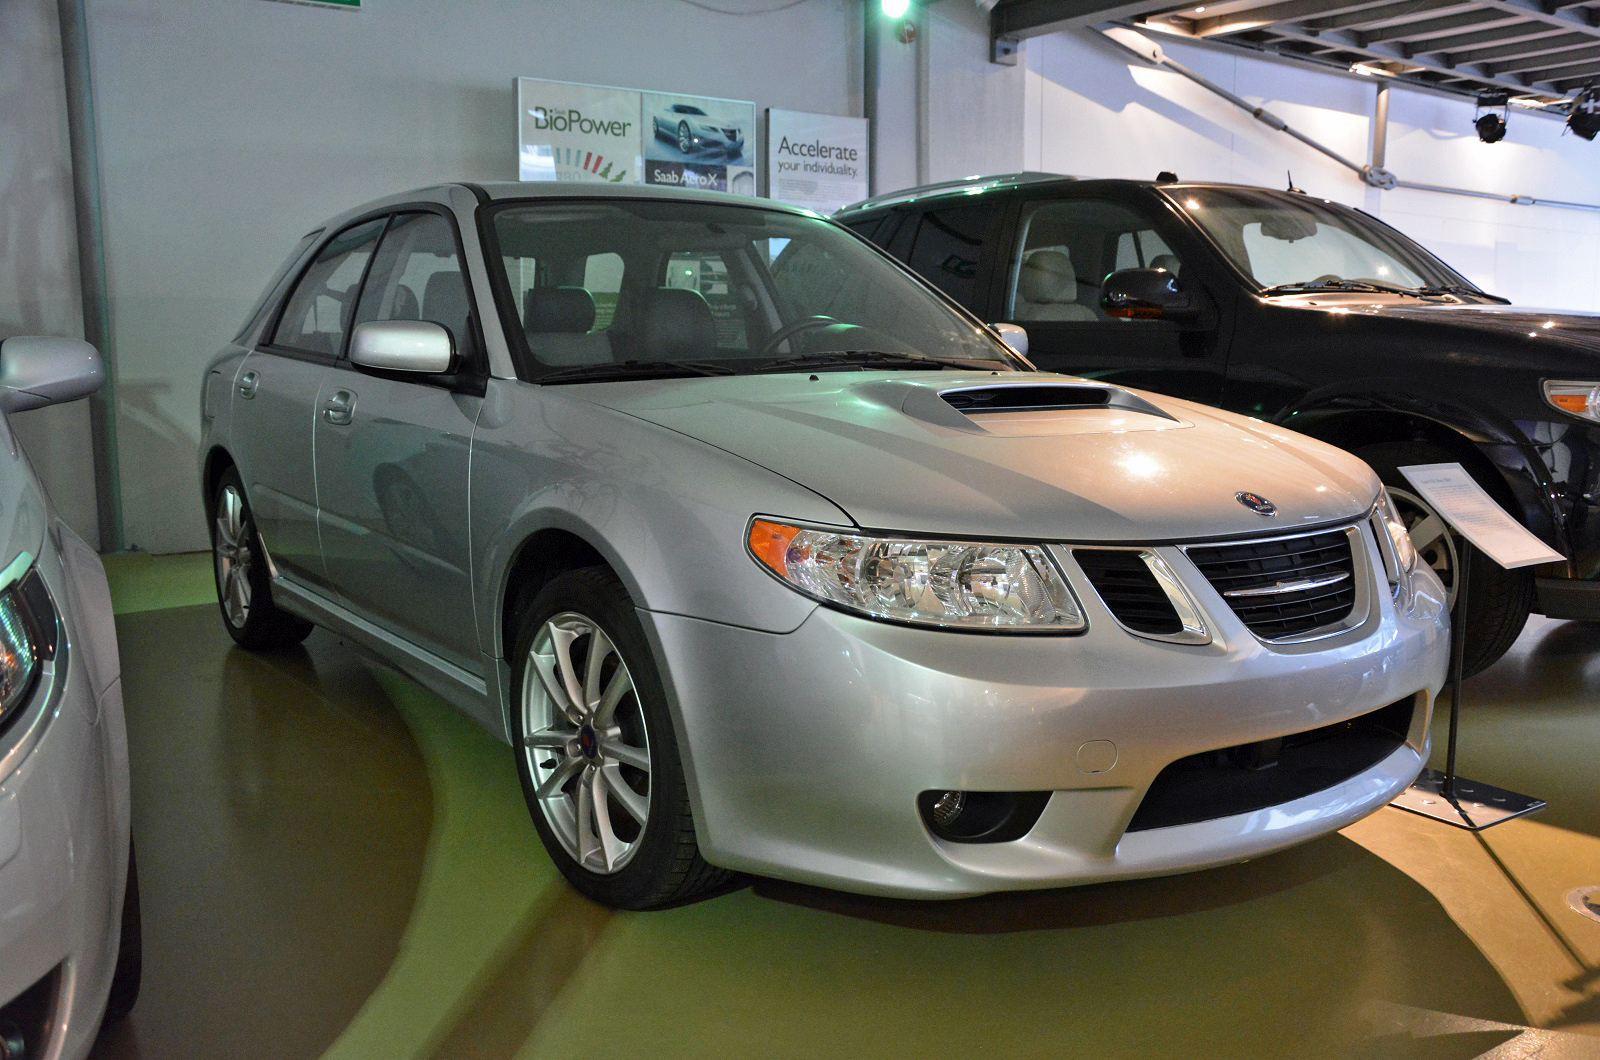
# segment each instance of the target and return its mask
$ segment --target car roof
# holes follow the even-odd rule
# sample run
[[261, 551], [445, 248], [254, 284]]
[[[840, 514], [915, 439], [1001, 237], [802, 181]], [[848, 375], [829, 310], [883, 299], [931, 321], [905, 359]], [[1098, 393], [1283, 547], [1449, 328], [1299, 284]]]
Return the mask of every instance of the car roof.
[[956, 180], [928, 184], [887, 193], [845, 206], [835, 213], [836, 217], [900, 205], [927, 199], [937, 200], [1028, 187], [1085, 183], [1112, 184], [1129, 187], [1151, 187], [1170, 192], [1191, 188], [1239, 189], [1282, 194], [1291, 192], [1254, 186], [1211, 182], [1085, 177], [1034, 171], [994, 175], [976, 175]]
[[814, 217], [824, 217], [815, 211], [769, 199], [712, 191], [648, 185], [618, 184], [595, 181], [500, 181], [438, 184], [380, 197], [341, 212], [322, 223], [318, 228], [340, 227], [360, 217], [384, 210], [415, 203], [428, 202], [449, 205], [464, 196], [484, 202], [548, 199], [584, 200], [639, 199], [748, 206]]

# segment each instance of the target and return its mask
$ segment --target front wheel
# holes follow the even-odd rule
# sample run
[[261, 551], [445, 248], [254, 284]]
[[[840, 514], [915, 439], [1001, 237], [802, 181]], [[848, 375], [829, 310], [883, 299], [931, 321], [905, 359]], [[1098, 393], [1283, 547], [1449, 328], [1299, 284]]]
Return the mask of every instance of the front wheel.
[[688, 155], [692, 153], [694, 145], [689, 127], [686, 122], [680, 122], [678, 129], [678, 146], [682, 154]]
[[[1399, 472], [1400, 467], [1418, 464], [1458, 462], [1449, 451], [1423, 442], [1373, 444], [1354, 451], [1381, 477], [1409, 531], [1421, 562], [1427, 563], [1443, 582], [1453, 616], [1460, 576], [1460, 538]], [[1463, 674], [1468, 677], [1487, 668], [1507, 651], [1523, 629], [1534, 602], [1533, 576], [1525, 570], [1507, 570], [1476, 549], [1471, 556]]]
[[615, 575], [603, 568], [586, 568], [557, 576], [536, 595], [515, 628], [514, 678], [517, 695], [514, 723], [516, 763], [530, 813], [548, 854], [571, 884], [590, 898], [617, 908], [642, 909], [680, 902], [724, 880], [728, 874], [705, 863], [700, 856], [685, 781], [662, 683], [629, 595]]

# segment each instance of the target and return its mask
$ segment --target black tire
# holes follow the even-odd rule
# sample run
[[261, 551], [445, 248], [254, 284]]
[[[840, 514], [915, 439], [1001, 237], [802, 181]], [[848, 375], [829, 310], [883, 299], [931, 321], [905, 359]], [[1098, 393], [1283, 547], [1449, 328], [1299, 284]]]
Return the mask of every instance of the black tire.
[[685, 155], [689, 155], [693, 153], [693, 142], [691, 133], [687, 122], [680, 122], [678, 130], [678, 146], [681, 153]]
[[312, 624], [275, 606], [265, 557], [238, 471], [230, 467], [222, 476], [212, 499], [210, 519], [214, 579], [223, 623], [237, 644], [250, 649], [283, 648], [302, 642], [311, 631]]
[[[1472, 552], [1463, 674], [1468, 677], [1487, 668], [1504, 654], [1520, 635], [1534, 604], [1534, 582], [1530, 571], [1505, 569], [1480, 552]], [[1440, 447], [1420, 442], [1395, 442], [1370, 445], [1354, 451], [1376, 471], [1390, 491], [1403, 519], [1414, 528], [1435, 513], [1398, 471], [1399, 467], [1417, 464], [1459, 462], [1456, 455]], [[1420, 560], [1430, 565], [1443, 581], [1453, 610], [1456, 593], [1459, 536], [1452, 532], [1420, 545]], [[1478, 481], [1497, 500], [1499, 491], [1494, 483]]]
[[[610, 907], [639, 910], [677, 904], [725, 881], [730, 874], [702, 860], [674, 731], [658, 669], [625, 587], [608, 568], [594, 567], [564, 573], [549, 581], [516, 620], [513, 632], [513, 737], [517, 768], [531, 817], [549, 855], [569, 882], [584, 895]], [[569, 710], [570, 695], [549, 692], [540, 672], [558, 675], [556, 652], [566, 652], [579, 689], [578, 706]], [[626, 685], [608, 713], [586, 707], [588, 690], [608, 690]], [[597, 676], [586, 673], [595, 630], [602, 639]], [[603, 793], [599, 808], [584, 809], [584, 791]], [[548, 668], [538, 672], [533, 653], [537, 646]], [[620, 846], [615, 852], [600, 839], [602, 834]], [[584, 851], [584, 827], [593, 846]], [[533, 747], [530, 735], [545, 742]], [[632, 815], [644, 808], [644, 821]]]
[[103, 1022], [110, 1023], [122, 1020], [130, 1014], [138, 998], [142, 976], [142, 927], [135, 851], [130, 840], [126, 886], [121, 916], [119, 949]]

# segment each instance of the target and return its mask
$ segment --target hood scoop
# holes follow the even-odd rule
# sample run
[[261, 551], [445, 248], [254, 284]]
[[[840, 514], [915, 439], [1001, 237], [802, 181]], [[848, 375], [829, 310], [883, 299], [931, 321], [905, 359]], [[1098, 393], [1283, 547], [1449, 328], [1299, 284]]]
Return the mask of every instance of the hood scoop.
[[1051, 437], [1185, 428], [1193, 426], [1143, 398], [1114, 386], [1090, 383], [990, 383], [942, 388], [921, 383], [881, 380], [850, 387], [857, 396], [931, 425], [970, 434], [1010, 437]]
[[1170, 419], [1174, 418], [1156, 406], [1123, 390], [1105, 386], [1073, 384], [1003, 384], [948, 389], [940, 392], [940, 397], [953, 408], [969, 417], [999, 413], [1057, 412], [1070, 410], [1115, 409]]

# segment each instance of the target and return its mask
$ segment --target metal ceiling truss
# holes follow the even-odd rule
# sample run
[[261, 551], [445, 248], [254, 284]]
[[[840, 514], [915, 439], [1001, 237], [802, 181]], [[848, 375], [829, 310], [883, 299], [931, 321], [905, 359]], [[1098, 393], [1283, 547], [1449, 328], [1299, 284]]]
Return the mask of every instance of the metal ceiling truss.
[[1415, 86], [1471, 97], [1506, 90], [1519, 105], [1561, 113], [1578, 90], [1600, 79], [1600, 0], [1227, 0], [1178, 4], [1167, 0], [998, 0], [990, 17], [994, 37], [1018, 39], [1078, 27], [1094, 28], [1116, 23], [1153, 29], [1210, 43], [1228, 44], [1304, 62], [1386, 77]]

